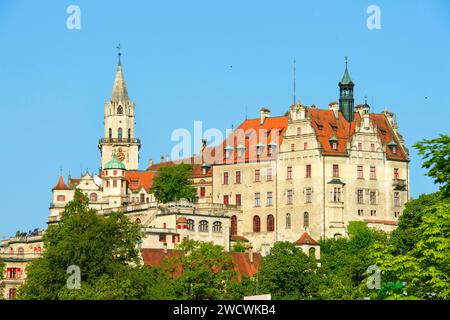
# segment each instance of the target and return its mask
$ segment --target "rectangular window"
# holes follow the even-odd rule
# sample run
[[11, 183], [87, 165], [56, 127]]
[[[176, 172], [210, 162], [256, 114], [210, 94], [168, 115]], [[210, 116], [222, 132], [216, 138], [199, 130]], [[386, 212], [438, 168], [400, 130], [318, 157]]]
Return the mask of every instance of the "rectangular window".
[[260, 180], [260, 169], [256, 169], [255, 172], [255, 182], [259, 182]]
[[301, 128], [299, 127], [297, 127], [297, 134], [298, 136], [301, 135]]
[[201, 188], [200, 186], [200, 197], [205, 197], [206, 193], [206, 187], [202, 186]]
[[117, 180], [114, 180], [113, 183], [113, 187], [117, 187]]
[[272, 156], [273, 152], [273, 148], [270, 144], [267, 149], [268, 156]]
[[358, 216], [363, 216], [364, 215], [363, 210], [364, 209], [358, 209]]
[[370, 169], [370, 179], [376, 179], [376, 168], [373, 166], [371, 166]]
[[241, 182], [241, 171], [236, 171], [235, 179], [235, 183], [238, 184], [242, 183]]
[[287, 180], [291, 180], [292, 178], [292, 167], [290, 166], [288, 167], [287, 168]]
[[295, 144], [291, 144], [291, 151], [295, 151]]
[[401, 206], [400, 195], [400, 193], [398, 192], [394, 192], [394, 206], [397, 207]]
[[304, 142], [304, 150], [307, 150], [308, 148], [308, 143], [306, 142]]
[[272, 181], [272, 168], [267, 168], [267, 181]]
[[332, 170], [333, 177], [339, 177], [339, 165], [335, 164], [333, 164], [333, 172]]
[[376, 216], [376, 210], [371, 210], [370, 213], [371, 216]]
[[241, 194], [236, 194], [235, 196], [236, 200], [235, 198], [236, 202], [236, 205], [241, 205]]
[[164, 242], [165, 244], [166, 240], [166, 235], [164, 234], [159, 234], [159, 240], [160, 242]]
[[273, 197], [272, 192], [267, 192], [267, 206], [272, 206], [273, 204]]
[[58, 195], [57, 197], [57, 201], [65, 201], [65, 195]]
[[312, 188], [307, 188], [305, 189], [306, 199], [306, 203], [311, 203], [312, 201]]
[[145, 202], [145, 194], [141, 193], [140, 196], [140, 202], [143, 203]]
[[14, 299], [16, 298], [16, 294], [17, 292], [16, 288], [13, 288], [9, 289], [9, 299]]
[[224, 185], [228, 184], [228, 172], [224, 172], [223, 175], [223, 184], [226, 184]]
[[292, 204], [293, 202], [293, 191], [294, 190], [290, 189], [288, 190], [287, 191], [287, 204]]
[[311, 172], [312, 174], [311, 165], [306, 165], [306, 172], [305, 177], [307, 178], [311, 178]]
[[357, 178], [360, 179], [364, 179], [363, 168], [363, 166], [358, 165], [357, 168]]
[[362, 143], [358, 143], [358, 151], [362, 151]]
[[399, 175], [400, 177], [399, 173], [399, 169], [398, 168], [394, 168], [394, 179], [399, 179]]
[[229, 195], [224, 195], [223, 198], [223, 204], [228, 205], [229, 203]]
[[375, 152], [375, 144], [372, 143], [371, 146], [371, 152]]
[[334, 187], [330, 194], [330, 201], [333, 202], [337, 203], [341, 203], [341, 188], [339, 187]]
[[261, 205], [260, 198], [260, 193], [258, 192], [259, 193], [255, 193], [255, 206], [258, 207]]
[[370, 191], [369, 196], [370, 203], [371, 205], [375, 205], [377, 204], [376, 193], [375, 191]]
[[364, 204], [364, 190], [362, 189], [358, 189], [357, 192], [357, 203], [360, 204]]

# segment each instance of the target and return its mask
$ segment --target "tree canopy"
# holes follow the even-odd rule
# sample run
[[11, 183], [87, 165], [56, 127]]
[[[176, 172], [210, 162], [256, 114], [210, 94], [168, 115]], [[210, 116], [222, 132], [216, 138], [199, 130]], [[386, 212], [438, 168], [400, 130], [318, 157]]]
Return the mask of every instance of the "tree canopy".
[[193, 202], [197, 199], [197, 190], [192, 184], [190, 177], [192, 172], [193, 165], [181, 163], [179, 164], [162, 167], [158, 170], [158, 174], [154, 177], [150, 191], [154, 194], [157, 201], [161, 203], [166, 203], [182, 199], [186, 199]]

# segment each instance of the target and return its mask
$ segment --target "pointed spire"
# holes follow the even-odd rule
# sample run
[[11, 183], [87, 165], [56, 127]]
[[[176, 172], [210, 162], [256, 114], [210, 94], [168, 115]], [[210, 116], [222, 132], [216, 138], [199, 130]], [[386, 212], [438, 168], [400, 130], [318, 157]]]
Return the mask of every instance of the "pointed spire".
[[59, 178], [58, 182], [54, 188], [53, 187], [52, 191], [55, 190], [67, 190], [69, 189], [67, 185], [66, 185], [62, 176], [61, 174], [59, 177]]
[[348, 69], [348, 57], [345, 57], [345, 71], [342, 79], [340, 83], [341, 84], [345, 85], [347, 84], [351, 84], [353, 83], [350, 77]]
[[119, 52], [118, 68], [117, 68], [112, 94], [110, 100], [111, 102], [115, 102], [117, 103], [120, 101], [129, 101], [129, 98], [123, 73], [121, 63], [121, 53]]

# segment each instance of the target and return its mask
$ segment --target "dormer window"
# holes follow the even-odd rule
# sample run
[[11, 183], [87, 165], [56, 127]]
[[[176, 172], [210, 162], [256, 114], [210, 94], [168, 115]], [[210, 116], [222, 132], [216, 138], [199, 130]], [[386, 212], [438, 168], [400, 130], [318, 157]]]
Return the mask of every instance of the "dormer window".
[[332, 149], [336, 151], [337, 149], [337, 143], [336, 142], [332, 142]]
[[257, 147], [257, 155], [260, 156], [262, 155], [263, 150], [265, 146], [265, 145], [260, 142], [256, 147]]
[[244, 145], [243, 144], [239, 144], [236, 149], [237, 149], [237, 156], [238, 158], [242, 158], [244, 155], [245, 149], [246, 149]]
[[268, 156], [272, 156], [274, 151], [277, 146], [277, 143], [273, 141], [269, 143], [268, 148]]
[[228, 145], [225, 149], [225, 158], [228, 159], [231, 157], [232, 153], [234, 150], [234, 148], [230, 145]]
[[394, 146], [393, 145], [392, 150], [393, 155], [396, 155], [397, 153], [397, 148], [398, 147]]
[[331, 147], [333, 151], [337, 151], [338, 143], [338, 139], [333, 135], [329, 140]]

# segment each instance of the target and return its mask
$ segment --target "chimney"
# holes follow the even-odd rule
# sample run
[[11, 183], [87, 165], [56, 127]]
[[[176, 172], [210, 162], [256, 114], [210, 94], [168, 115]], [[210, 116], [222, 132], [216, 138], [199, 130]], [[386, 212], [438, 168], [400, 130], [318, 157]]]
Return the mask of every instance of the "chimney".
[[150, 159], [148, 161], [148, 167], [151, 167], [153, 165], [153, 161], [154, 160]]
[[250, 263], [252, 263], [252, 265], [254, 260], [253, 253], [253, 247], [251, 245], [246, 249], [248, 250], [248, 254]]
[[260, 123], [261, 125], [264, 124], [265, 119], [269, 117], [270, 117], [270, 110], [264, 107], [260, 109]]
[[170, 155], [166, 154], [166, 161], [169, 161], [169, 156]]
[[335, 119], [338, 119], [338, 103], [335, 101], [334, 101], [329, 104], [329, 110], [332, 110], [334, 114]]

